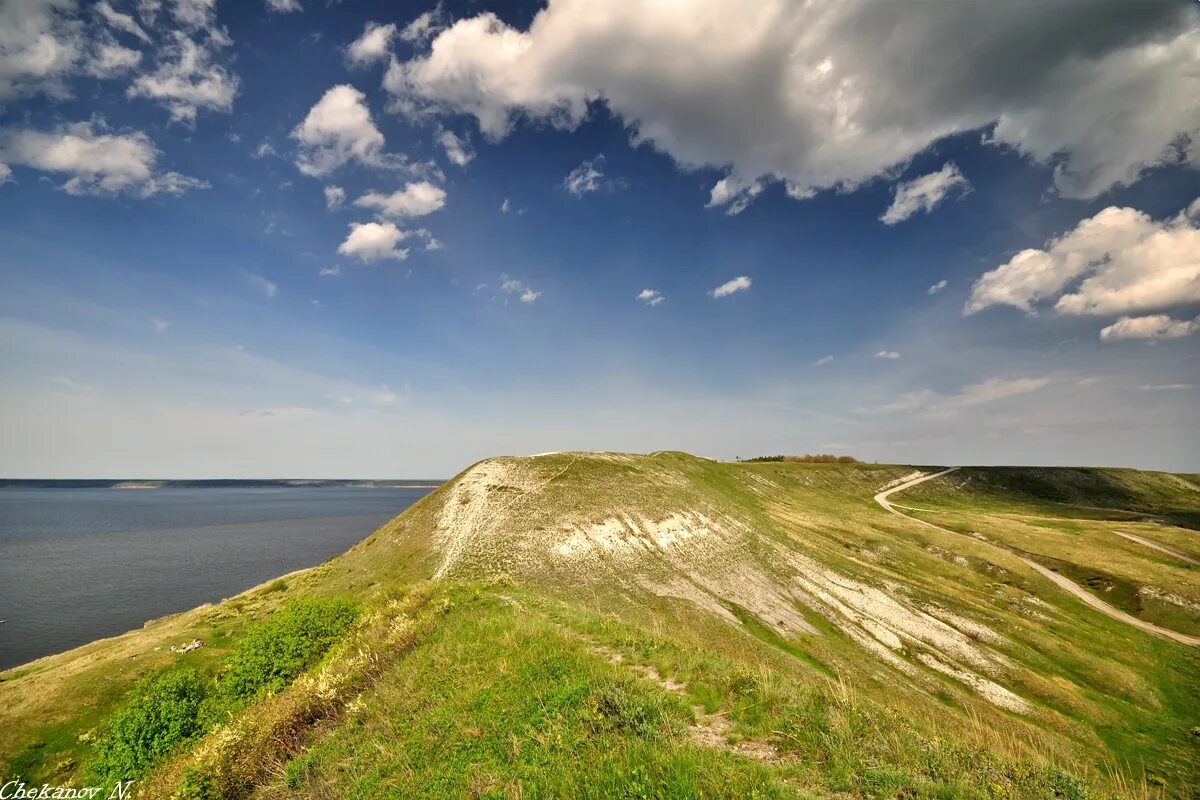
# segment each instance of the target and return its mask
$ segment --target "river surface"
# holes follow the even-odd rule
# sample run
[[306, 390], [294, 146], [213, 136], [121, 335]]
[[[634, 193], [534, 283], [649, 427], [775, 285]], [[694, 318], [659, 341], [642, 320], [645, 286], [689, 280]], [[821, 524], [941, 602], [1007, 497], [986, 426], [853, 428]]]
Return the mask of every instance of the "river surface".
[[302, 488], [168, 488], [146, 489], [0, 488], [0, 620], [0, 670], [144, 625], [144, 621], [226, 598], [281, 574], [320, 563], [350, 547], [433, 489], [427, 488], [306, 487]]

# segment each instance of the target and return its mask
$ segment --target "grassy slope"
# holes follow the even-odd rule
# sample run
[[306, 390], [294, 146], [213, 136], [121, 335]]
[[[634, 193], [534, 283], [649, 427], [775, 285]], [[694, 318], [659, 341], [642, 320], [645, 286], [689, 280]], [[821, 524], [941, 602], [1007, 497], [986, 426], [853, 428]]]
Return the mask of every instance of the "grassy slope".
[[1200, 567], [1115, 534], [1126, 533], [1155, 542], [1200, 562], [1199, 487], [1184, 476], [1128, 470], [968, 469], [916, 487], [899, 502], [928, 511], [913, 512], [917, 517], [964, 532], [982, 535], [998, 543], [1019, 550], [1086, 587], [1111, 604], [1148, 621], [1188, 633], [1200, 633]]
[[[633, 796], [796, 795], [844, 792], [889, 797], [904, 787], [928, 796], [1045, 795], [1055, 792], [1052, 762], [1087, 778], [1096, 792], [1136, 795], [1159, 786], [1175, 797], [1197, 783], [1200, 665], [1197, 653], [1098, 615], [1025, 568], [1000, 546], [906, 522], [881, 511], [870, 497], [912, 468], [864, 465], [722, 464], [668, 452], [649, 457], [570, 454], [483, 462], [443, 487], [340, 558], [270, 587], [12, 671], [0, 683], [0, 757], [31, 779], [76, 775], [90, 745], [79, 736], [95, 726], [134, 677], [171, 661], [164, 645], [198, 635], [211, 645], [188, 659], [211, 666], [245, 626], [296, 593], [351, 594], [380, 605], [382, 594], [442, 572], [440, 588], [423, 590], [421, 609], [440, 597], [442, 613], [407, 609], [417, 627], [402, 649], [384, 634], [360, 633], [356, 650], [379, 656], [321, 705], [325, 713], [297, 717], [296, 686], [241, 723], [249, 740], [287, 742], [282, 752], [266, 752], [245, 790], [271, 796], [335, 797], [463, 793], [540, 796], [610, 795], [623, 787]], [[1099, 568], [1200, 603], [1194, 573], [1160, 554], [1091, 529], [1098, 518], [1118, 517], [1121, 529], [1195, 553], [1195, 532], [1131, 519], [1193, 520], [1198, 498], [1173, 476], [1128, 472], [976, 471], [925, 484], [893, 500], [938, 511], [938, 523], [983, 530], [989, 538], [1086, 569]], [[145, 784], [166, 791], [191, 767], [224, 757], [205, 742]], [[976, 679], [1011, 692], [1025, 705], [1015, 711], [988, 700]], [[763, 763], [727, 743], [740, 737], [774, 751]], [[1146, 617], [1184, 629], [1196, 616]], [[340, 670], [351, 656], [335, 654], [324, 669]], [[374, 618], [401, 613], [382, 603]]]

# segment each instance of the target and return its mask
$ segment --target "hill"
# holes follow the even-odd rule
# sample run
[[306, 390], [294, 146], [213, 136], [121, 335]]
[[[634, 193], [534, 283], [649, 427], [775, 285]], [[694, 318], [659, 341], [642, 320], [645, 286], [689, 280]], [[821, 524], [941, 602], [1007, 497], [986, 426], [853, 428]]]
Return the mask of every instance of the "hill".
[[[147, 624], [144, 629], [33, 663], [0, 675], [0, 758], [29, 782], [84, 781], [132, 688], [187, 663], [218, 688], [247, 660], [247, 641], [290, 612], [297, 598], [350, 598], [361, 610], [354, 626], [292, 681], [218, 707], [137, 776], [142, 796], [375, 797], [391, 796], [702, 797], [1186, 797], [1200, 782], [1200, 649], [1152, 630], [1200, 633], [1200, 542], [1195, 527], [1200, 501], [1194, 477], [1123, 470], [962, 469], [891, 493], [892, 515], [873, 498], [939, 468], [793, 462], [719, 463], [683, 454], [562, 453], [491, 459], [475, 464], [339, 558], [218, 604]], [[180, 657], [166, 646], [194, 636], [208, 646]], [[1064, 578], [1100, 602], [1092, 606], [1062, 588]]]

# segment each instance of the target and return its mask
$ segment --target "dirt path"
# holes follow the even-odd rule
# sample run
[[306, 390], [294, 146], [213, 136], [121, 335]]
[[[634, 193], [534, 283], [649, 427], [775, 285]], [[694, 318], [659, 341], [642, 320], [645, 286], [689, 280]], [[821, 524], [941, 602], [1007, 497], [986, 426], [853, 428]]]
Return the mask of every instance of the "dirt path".
[[1158, 543], [1135, 535], [1118, 531], [1111, 531], [1113, 534], [1163, 553], [1193, 565], [1200, 566], [1200, 561], [1190, 556]]
[[[1016, 558], [1092, 608], [1108, 616], [1153, 634], [1192, 646], [1200, 646], [1200, 636], [1189, 635], [1155, 625], [1137, 618], [1106, 603], [1063, 576], [1027, 558], [1009, 551]], [[952, 467], [942, 471], [914, 478], [877, 494], [874, 498], [877, 503], [890, 513], [946, 532], [964, 535], [945, 527], [907, 515], [896, 509], [887, 499], [893, 494], [955, 471], [960, 467]], [[1139, 541], [1144, 544], [1156, 546], [1143, 539]]]
[[[763, 762], [773, 762], [779, 759], [779, 751], [769, 742], [748, 739], [730, 740], [732, 725], [726, 718], [725, 712], [708, 714], [702, 706], [694, 705], [693, 710], [696, 722], [689, 726], [688, 735], [699, 746], [721, 749], [738, 754]], [[663, 675], [652, 665], [627, 660], [623, 653], [596, 641], [593, 637], [577, 631], [539, 611], [534, 611], [565, 635], [582, 641], [590, 652], [616, 665], [631, 669], [642, 677], [655, 683], [667, 692], [682, 697], [686, 696], [687, 686]], [[522, 613], [530, 613], [519, 601], [509, 595], [498, 594], [499, 599]]]
[[[722, 712], [708, 715], [702, 706], [694, 705], [692, 710], [697, 721], [689, 727], [689, 736], [697, 745], [730, 751], [763, 762], [771, 762], [780, 758], [777, 749], [768, 742], [746, 739], [730, 742], [731, 724]], [[574, 634], [587, 642], [591, 651], [612, 663], [630, 668], [643, 677], [657, 684], [667, 692], [680, 696], [686, 696], [686, 686], [662, 675], [654, 666], [627, 661], [622, 653], [599, 643], [582, 634]]]

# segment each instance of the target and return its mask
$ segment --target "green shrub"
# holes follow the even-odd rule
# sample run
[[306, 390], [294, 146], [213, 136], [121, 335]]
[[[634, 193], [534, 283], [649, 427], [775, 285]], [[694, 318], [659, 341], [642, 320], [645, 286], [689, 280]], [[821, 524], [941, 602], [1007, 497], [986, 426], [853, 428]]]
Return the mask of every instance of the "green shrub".
[[187, 769], [184, 773], [179, 787], [175, 796], [181, 800], [220, 800], [221, 794], [218, 782], [213, 776], [203, 770], [192, 767]]
[[603, 722], [605, 727], [646, 737], [656, 735], [663, 723], [662, 709], [657, 705], [619, 685], [608, 685], [600, 688], [593, 693], [590, 704], [597, 719]]
[[208, 687], [195, 670], [188, 668], [155, 675], [145, 679], [131, 690], [124, 705], [111, 718], [98, 743], [92, 771], [104, 784], [136, 778], [176, 746], [203, 732], [197, 711], [208, 695]]
[[303, 598], [292, 602], [273, 614], [263, 623], [252, 630], [229, 657], [218, 683], [222, 693], [236, 699], [248, 698], [261, 693], [277, 692], [285, 687], [304, 670], [316, 662], [353, 622], [359, 612], [354, 604], [344, 599]]
[[286, 765], [284, 779], [285, 786], [290, 789], [297, 789], [301, 787], [307, 778], [312, 769], [312, 756], [306, 753], [296, 757]]

